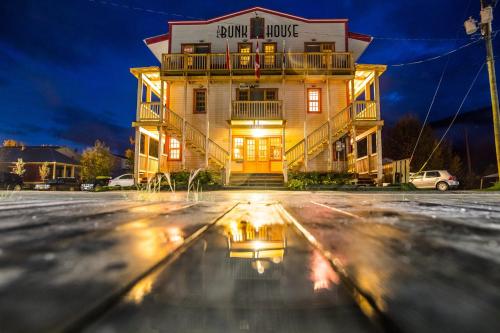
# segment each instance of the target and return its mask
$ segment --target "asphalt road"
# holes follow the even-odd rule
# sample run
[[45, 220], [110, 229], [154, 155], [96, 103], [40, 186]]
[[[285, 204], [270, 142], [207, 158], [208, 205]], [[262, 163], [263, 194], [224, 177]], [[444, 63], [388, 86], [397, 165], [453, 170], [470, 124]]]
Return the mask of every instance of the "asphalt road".
[[[467, 192], [358, 193], [326, 192], [278, 192], [222, 191], [201, 194], [196, 201], [186, 199], [186, 193], [147, 194], [130, 192], [98, 193], [74, 193], [0, 192], [0, 332], [52, 332], [70, 329], [104, 332], [133, 331], [206, 332], [271, 331], [281, 332], [364, 331], [373, 329], [367, 319], [375, 312], [391, 322], [382, 329], [404, 332], [499, 332], [500, 325], [500, 194]], [[289, 221], [295, 221], [319, 248], [313, 249], [293, 226], [283, 225], [284, 252], [278, 247], [257, 259], [239, 239], [260, 233], [237, 232], [231, 221], [242, 221], [243, 212], [236, 218], [223, 217], [238, 202], [251, 204], [247, 210], [254, 213], [269, 203], [280, 203]], [[245, 220], [280, 222], [280, 218], [269, 219], [266, 212]], [[252, 246], [265, 246], [267, 239], [253, 239]], [[193, 235], [216, 222], [214, 226], [192, 241]], [[280, 242], [271, 237], [271, 245]]]

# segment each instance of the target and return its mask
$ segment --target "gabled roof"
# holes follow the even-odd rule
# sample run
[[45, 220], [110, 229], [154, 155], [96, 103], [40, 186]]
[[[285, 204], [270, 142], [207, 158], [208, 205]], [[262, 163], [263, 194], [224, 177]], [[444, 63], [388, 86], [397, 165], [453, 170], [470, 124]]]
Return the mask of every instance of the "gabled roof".
[[283, 17], [300, 21], [310, 23], [340, 23], [347, 22], [349, 19], [309, 19], [269, 9], [261, 7], [256, 6], [251, 8], [228, 14], [207, 20], [180, 21], [169, 21], [168, 24], [204, 24], [217, 22], [226, 19], [245, 14], [252, 12], [258, 11]]
[[58, 151], [62, 147], [54, 146], [26, 146], [24, 147], [0, 147], [0, 163], [15, 163], [20, 158], [26, 163], [54, 162], [61, 163], [78, 165], [80, 163], [72, 158]]

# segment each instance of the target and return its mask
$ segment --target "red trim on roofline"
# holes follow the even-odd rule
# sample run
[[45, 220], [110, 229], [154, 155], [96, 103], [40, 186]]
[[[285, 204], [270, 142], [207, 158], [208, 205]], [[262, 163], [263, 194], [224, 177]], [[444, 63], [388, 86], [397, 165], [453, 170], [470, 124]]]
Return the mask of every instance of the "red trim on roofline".
[[280, 16], [287, 18], [309, 23], [343, 23], [348, 21], [348, 19], [308, 19], [301, 17], [284, 13], [260, 7], [253, 7], [248, 9], [218, 17], [207, 20], [179, 21], [168, 21], [169, 25], [175, 24], [178, 25], [186, 25], [207, 24], [216, 22], [255, 11], [259, 11]]
[[148, 45], [153, 44], [167, 40], [169, 40], [169, 33], [165, 34], [164, 34], [147, 38], [143, 41]]
[[349, 31], [348, 33], [348, 37], [352, 39], [354, 39], [366, 42], [371, 42], [373, 39], [373, 37], [368, 35], [352, 32]]

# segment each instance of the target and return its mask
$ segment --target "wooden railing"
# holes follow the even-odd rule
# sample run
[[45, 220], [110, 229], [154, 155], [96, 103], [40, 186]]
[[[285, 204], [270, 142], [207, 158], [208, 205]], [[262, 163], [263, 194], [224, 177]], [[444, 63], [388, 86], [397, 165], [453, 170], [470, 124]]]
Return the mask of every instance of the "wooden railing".
[[139, 113], [138, 121], [158, 121], [160, 120], [161, 112], [161, 102], [142, 102], [140, 106]]
[[[319, 72], [352, 72], [354, 69], [354, 63], [351, 53], [347, 52], [342, 53], [338, 52], [331, 53], [321, 52], [314, 53], [310, 52], [306, 53], [286, 53], [279, 52], [269, 54], [259, 53], [260, 68], [262, 73], [283, 72], [289, 74]], [[231, 53], [230, 56], [231, 67], [226, 63], [226, 53], [188, 54], [179, 53], [175, 54], [162, 54], [162, 71], [164, 75], [175, 75], [181, 73], [190, 73], [211, 72], [214, 74], [228, 74], [230, 67], [233, 74], [246, 74], [254, 70], [254, 66], [257, 55], [256, 53]]]
[[282, 119], [282, 101], [233, 101], [231, 115], [231, 119], [236, 120], [253, 120], [257, 119], [270, 120], [278, 120]]
[[304, 157], [305, 147], [305, 142], [306, 141], [302, 140], [301, 141], [287, 151], [285, 155], [287, 161], [288, 167], [290, 167]]
[[222, 166], [225, 166], [226, 162], [227, 161], [229, 157], [229, 153], [223, 148], [210, 139], [209, 140], [209, 156], [218, 163]]
[[329, 126], [328, 121], [307, 136], [307, 147], [309, 152], [313, 150], [319, 145], [323, 144], [326, 141], [328, 141], [329, 130]]
[[370, 171], [369, 162], [369, 157], [367, 156], [363, 157], [356, 160], [357, 172], [361, 174], [362, 173], [369, 173]]
[[334, 136], [339, 133], [343, 131], [353, 120], [378, 120], [377, 114], [376, 103], [375, 101], [356, 101], [349, 105], [344, 109], [332, 117], [332, 133]]
[[206, 143], [206, 138], [204, 134], [193, 126], [186, 122], [185, 133], [185, 140], [189, 142], [197, 147], [202, 150], [205, 151]]

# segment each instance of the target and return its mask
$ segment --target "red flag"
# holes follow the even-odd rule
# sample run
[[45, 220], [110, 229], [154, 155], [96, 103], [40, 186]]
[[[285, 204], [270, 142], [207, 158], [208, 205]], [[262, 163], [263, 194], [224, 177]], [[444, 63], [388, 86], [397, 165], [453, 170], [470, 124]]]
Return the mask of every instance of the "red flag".
[[228, 38], [226, 41], [226, 69], [227, 69], [231, 70], [232, 68], [230, 56], [229, 45]]
[[257, 81], [260, 77], [260, 61], [259, 48], [259, 44], [257, 40], [256, 50], [255, 63], [254, 62], [255, 75], [257, 79]]

